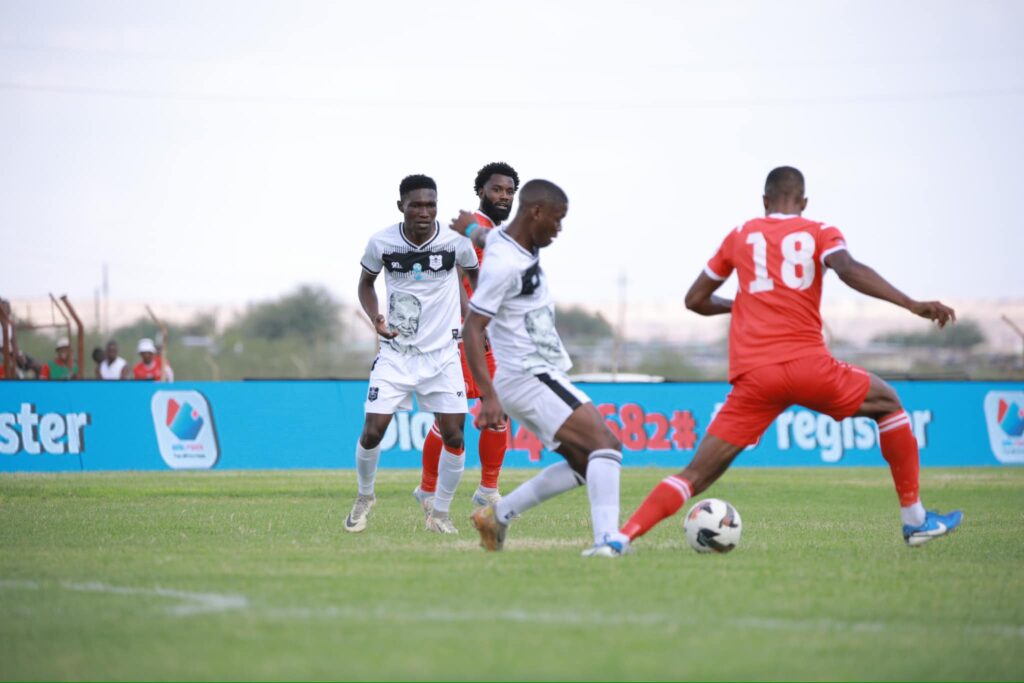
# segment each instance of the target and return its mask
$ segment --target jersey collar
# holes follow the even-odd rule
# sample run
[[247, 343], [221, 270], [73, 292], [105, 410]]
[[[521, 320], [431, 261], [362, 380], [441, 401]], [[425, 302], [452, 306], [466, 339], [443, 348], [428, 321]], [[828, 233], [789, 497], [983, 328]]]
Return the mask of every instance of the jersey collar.
[[440, 233], [440, 226], [439, 222], [435, 220], [435, 233], [431, 238], [421, 245], [417, 245], [411, 242], [404, 233], [404, 222], [400, 222], [398, 225], [399, 229], [399, 234], [405, 243], [415, 250], [421, 250], [426, 248], [434, 242]]
[[769, 218], [783, 220], [793, 218], [797, 218], [800, 216], [795, 214], [772, 213], [766, 217]]
[[519, 243], [508, 235], [507, 234], [504, 228], [497, 228], [498, 235], [506, 240], [522, 253], [535, 259], [538, 255], [538, 251], [536, 250], [532, 252], [527, 250]]

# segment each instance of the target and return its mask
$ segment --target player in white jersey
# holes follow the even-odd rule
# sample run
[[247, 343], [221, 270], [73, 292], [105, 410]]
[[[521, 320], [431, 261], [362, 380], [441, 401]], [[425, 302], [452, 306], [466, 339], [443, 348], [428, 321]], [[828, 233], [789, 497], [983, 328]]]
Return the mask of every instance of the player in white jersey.
[[[567, 196], [558, 186], [546, 180], [532, 180], [520, 189], [518, 213], [507, 227], [489, 232], [485, 259], [463, 328], [465, 354], [482, 399], [476, 426], [495, 429], [503, 424], [505, 412], [535, 434], [547, 448], [561, 454], [566, 460], [550, 466], [494, 504], [476, 510], [471, 517], [486, 550], [501, 550], [510, 520], [547, 499], [586, 483], [590, 502], [595, 545], [582, 553], [586, 556], [617, 557], [628, 550], [628, 538], [618, 530], [621, 445], [586, 394], [574, 387], [565, 374], [572, 365], [554, 325], [554, 306], [539, 259], [539, 249], [551, 245], [567, 212]], [[486, 363], [483, 340], [486, 327], [498, 367], [492, 384]]]
[[[381, 338], [380, 349], [370, 374], [363, 430], [356, 447], [358, 495], [344, 526], [347, 531], [359, 532], [366, 528], [368, 514], [375, 503], [374, 484], [382, 437], [396, 411], [411, 409], [414, 393], [421, 409], [435, 413], [443, 443], [443, 451], [454, 457], [442, 459], [434, 505], [426, 521], [427, 529], [442, 533], [458, 533], [448, 516], [449, 507], [462, 474], [464, 418], [468, 408], [458, 346], [461, 306], [459, 265], [475, 285], [479, 260], [468, 240], [441, 228], [436, 220], [437, 204], [436, 182], [425, 175], [411, 175], [401, 181], [398, 206], [405, 220], [372, 235], [360, 264], [363, 270], [358, 287], [359, 302]], [[374, 283], [383, 270], [388, 298], [387, 315], [381, 314]]]

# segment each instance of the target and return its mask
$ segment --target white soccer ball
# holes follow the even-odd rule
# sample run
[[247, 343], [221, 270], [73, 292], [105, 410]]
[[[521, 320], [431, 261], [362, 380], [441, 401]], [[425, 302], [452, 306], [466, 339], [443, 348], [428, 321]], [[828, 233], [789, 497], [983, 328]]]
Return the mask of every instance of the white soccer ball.
[[726, 553], [734, 549], [739, 544], [742, 524], [740, 516], [736, 509], [726, 501], [712, 498], [699, 501], [689, 511], [683, 521], [683, 526], [688, 542], [693, 549], [701, 553]]

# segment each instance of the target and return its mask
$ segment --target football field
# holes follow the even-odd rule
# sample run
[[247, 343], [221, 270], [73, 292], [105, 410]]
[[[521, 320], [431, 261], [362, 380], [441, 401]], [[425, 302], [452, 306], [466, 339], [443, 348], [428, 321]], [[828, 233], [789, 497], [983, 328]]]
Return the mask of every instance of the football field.
[[[352, 471], [294, 471], [0, 476], [0, 676], [4, 679], [599, 679], [907, 679], [1024, 679], [1024, 470], [1017, 468], [925, 469], [921, 477], [927, 507], [964, 509], [966, 522], [955, 534], [916, 549], [904, 547], [888, 469], [732, 469], [708, 494], [734, 503], [744, 520], [742, 545], [728, 556], [697, 555], [686, 544], [677, 515], [637, 542], [635, 554], [616, 560], [579, 558], [590, 537], [586, 490], [572, 491], [532, 511], [512, 526], [504, 553], [484, 553], [467, 518], [478, 471], [468, 469], [452, 511], [462, 535], [444, 538], [423, 531], [421, 515], [411, 494], [419, 474], [408, 470], [379, 472], [376, 505], [365, 533], [350, 535], [341, 529], [356, 489]], [[622, 516], [628, 515], [667, 470], [623, 469]], [[509, 490], [533, 472], [503, 472], [503, 488]]]

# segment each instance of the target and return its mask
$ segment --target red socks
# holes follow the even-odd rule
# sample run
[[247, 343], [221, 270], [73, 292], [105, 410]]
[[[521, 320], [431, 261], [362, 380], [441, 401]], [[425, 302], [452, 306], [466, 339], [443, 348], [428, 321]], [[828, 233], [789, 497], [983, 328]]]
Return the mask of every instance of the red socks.
[[663, 519], [672, 515], [680, 509], [693, 494], [693, 488], [689, 481], [678, 475], [672, 475], [661, 481], [651, 492], [621, 530], [631, 541], [643, 535]]
[[425, 492], [432, 493], [436, 491], [439, 463], [443, 442], [436, 424], [433, 424], [424, 441], [422, 457], [422, 469], [420, 489]]
[[901, 506], [906, 507], [919, 502], [919, 453], [917, 441], [912, 431], [910, 418], [905, 411], [901, 410], [884, 417], [878, 421], [880, 449], [890, 468]]
[[[507, 448], [507, 427], [497, 431], [486, 429], [481, 432], [479, 443], [479, 453], [481, 464], [481, 487], [498, 489], [498, 478]], [[420, 490], [431, 493], [436, 491], [439, 464], [443, 442], [435, 423], [426, 436], [423, 447]]]
[[498, 489], [498, 478], [507, 448], [507, 426], [498, 430], [484, 429], [481, 433], [479, 443], [479, 456], [482, 468], [480, 485], [485, 488]]

